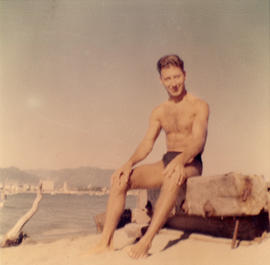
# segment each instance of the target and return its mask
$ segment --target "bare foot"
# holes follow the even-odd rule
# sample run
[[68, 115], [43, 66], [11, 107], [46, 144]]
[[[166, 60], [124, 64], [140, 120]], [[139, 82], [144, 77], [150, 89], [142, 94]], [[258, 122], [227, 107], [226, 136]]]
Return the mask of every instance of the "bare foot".
[[98, 244], [93, 247], [92, 247], [87, 251], [81, 254], [84, 255], [95, 255], [104, 253], [110, 251], [114, 250], [113, 249], [112, 245], [102, 244], [104, 243], [100, 243]]
[[135, 259], [144, 258], [148, 256], [148, 250], [150, 249], [151, 245], [147, 243], [146, 243], [142, 240], [141, 240], [134, 245], [129, 248], [127, 252], [130, 257]]

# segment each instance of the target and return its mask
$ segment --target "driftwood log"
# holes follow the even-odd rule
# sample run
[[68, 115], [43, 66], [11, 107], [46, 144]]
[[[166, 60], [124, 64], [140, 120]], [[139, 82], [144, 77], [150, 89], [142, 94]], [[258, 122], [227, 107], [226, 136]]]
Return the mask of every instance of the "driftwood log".
[[258, 215], [263, 209], [267, 209], [268, 197], [267, 185], [263, 176], [251, 175], [246, 175], [233, 173], [217, 176], [190, 178], [187, 182], [187, 188], [185, 204], [184, 208], [187, 213], [191, 215], [208, 216], [237, 216]]
[[236, 221], [239, 220], [238, 231], [235, 239], [242, 240], [252, 240], [256, 238], [261, 237], [265, 231], [269, 229], [268, 213], [263, 211], [258, 215], [252, 216], [230, 217], [204, 217], [200, 216], [190, 215], [179, 213], [172, 217], [167, 220], [166, 227], [170, 228], [182, 230], [190, 233], [194, 232], [197, 233], [208, 234], [217, 237], [231, 238], [232, 240], [234, 234]]
[[22, 229], [24, 226], [36, 212], [38, 209], [39, 204], [42, 198], [42, 187], [41, 183], [38, 189], [37, 194], [37, 195], [34, 201], [30, 210], [18, 220], [14, 227], [7, 232], [3, 238], [2, 243], [1, 241], [0, 247], [6, 247], [15, 246], [21, 243], [25, 236], [27, 236], [23, 233]]
[[[224, 237], [247, 240], [253, 239], [262, 235], [264, 231], [269, 231], [270, 215], [270, 195], [268, 191], [268, 186], [263, 176], [251, 175], [245, 175], [231, 172], [227, 174], [215, 176], [211, 176], [193, 177], [188, 179], [186, 185], [181, 188], [173, 214], [168, 220], [166, 226], [170, 228], [178, 229], [190, 232], [196, 232], [210, 234], [214, 236]], [[154, 206], [159, 193], [159, 190], [148, 190], [148, 198]]]

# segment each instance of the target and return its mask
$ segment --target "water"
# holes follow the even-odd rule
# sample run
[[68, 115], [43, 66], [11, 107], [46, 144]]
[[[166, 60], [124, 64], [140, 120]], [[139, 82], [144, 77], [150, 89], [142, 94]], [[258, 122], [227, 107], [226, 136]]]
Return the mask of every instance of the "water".
[[[83, 194], [85, 195], [58, 194], [54, 195], [44, 194], [39, 206], [38, 210], [25, 226], [22, 230], [26, 233], [34, 240], [53, 239], [73, 234], [88, 233], [96, 233], [96, 228], [95, 223], [93, 218], [95, 215], [105, 211], [108, 195], [98, 196]], [[5, 202], [4, 207], [0, 209], [0, 235], [1, 237], [10, 229], [14, 226], [18, 219], [26, 213], [31, 207], [36, 195], [34, 194], [17, 194], [13, 195], [9, 195]], [[126, 208], [134, 208], [136, 199], [134, 196], [127, 196]]]

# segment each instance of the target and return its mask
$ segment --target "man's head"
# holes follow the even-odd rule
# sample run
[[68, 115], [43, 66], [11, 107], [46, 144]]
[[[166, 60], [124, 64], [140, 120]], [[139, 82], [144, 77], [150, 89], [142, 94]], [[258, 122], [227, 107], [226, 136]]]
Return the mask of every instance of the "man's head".
[[173, 55], [175, 54], [171, 55], [168, 55], [164, 56], [158, 60], [157, 65], [157, 69], [160, 75], [163, 68], [167, 68], [171, 66], [175, 66], [180, 68], [184, 74], [185, 70], [184, 69], [184, 63], [182, 59], [177, 55]]
[[167, 91], [170, 98], [174, 100], [178, 100], [183, 97], [183, 96], [186, 92], [185, 88], [185, 84], [186, 74], [184, 70], [184, 62], [176, 55], [168, 55], [163, 57], [158, 61], [157, 66], [160, 76], [161, 83], [163, 84]]

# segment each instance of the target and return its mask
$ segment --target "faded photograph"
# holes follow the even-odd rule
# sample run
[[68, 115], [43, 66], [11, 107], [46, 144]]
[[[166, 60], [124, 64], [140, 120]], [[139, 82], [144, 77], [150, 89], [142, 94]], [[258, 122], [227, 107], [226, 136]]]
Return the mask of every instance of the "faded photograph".
[[66, 264], [135, 264], [172, 265], [176, 264], [199, 265], [249, 265], [269, 263], [270, 162], [269, 22], [269, 0], [222, 1], [214, 0], [147, 0], [45, 0], [0, 0], [0, 247], [0, 264]]

